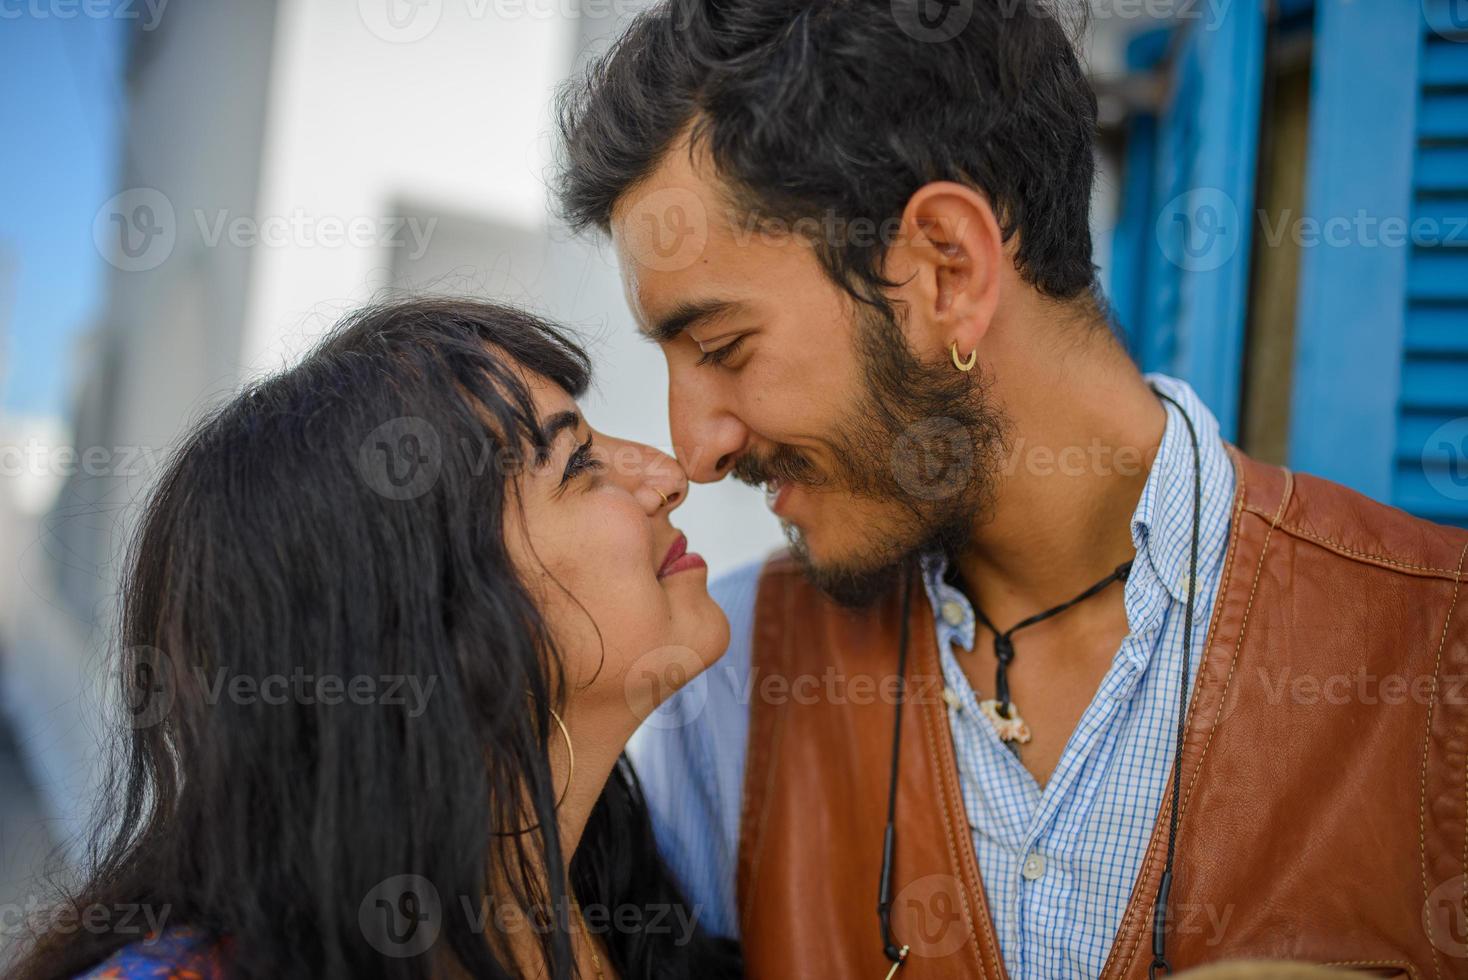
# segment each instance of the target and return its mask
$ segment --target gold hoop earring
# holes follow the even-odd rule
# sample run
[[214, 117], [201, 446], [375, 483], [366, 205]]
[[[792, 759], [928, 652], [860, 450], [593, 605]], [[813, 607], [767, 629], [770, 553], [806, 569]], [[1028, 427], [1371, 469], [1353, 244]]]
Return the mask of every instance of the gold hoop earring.
[[[568, 756], [568, 773], [566, 785], [556, 802], [555, 809], [559, 809], [569, 792], [574, 776], [574, 748], [569, 735], [568, 729], [563, 720], [555, 710], [547, 708], [548, 712], [558, 727], [566, 744]], [[540, 823], [536, 822], [527, 827], [510, 831], [496, 831], [494, 836], [513, 836], [532, 832], [539, 829]]]
[[974, 349], [966, 360], [960, 361], [955, 340], [950, 347], [951, 358], [954, 366], [961, 372], [968, 372], [975, 366], [977, 357], [977, 348]]
[[552, 709], [548, 709], [549, 713], [559, 728], [566, 744], [568, 756], [568, 775], [566, 785], [556, 803], [556, 809], [560, 807], [569, 791], [574, 775], [574, 751], [567, 727], [559, 714]]

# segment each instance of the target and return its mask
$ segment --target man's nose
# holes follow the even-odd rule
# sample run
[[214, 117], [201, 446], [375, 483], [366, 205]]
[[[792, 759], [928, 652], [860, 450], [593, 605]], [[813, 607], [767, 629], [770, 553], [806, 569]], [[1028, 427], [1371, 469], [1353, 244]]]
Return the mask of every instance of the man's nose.
[[691, 481], [703, 483], [716, 482], [728, 474], [749, 441], [749, 430], [727, 406], [722, 404], [713, 385], [698, 383], [685, 374], [675, 375], [670, 374], [669, 405], [671, 431], [676, 455]]

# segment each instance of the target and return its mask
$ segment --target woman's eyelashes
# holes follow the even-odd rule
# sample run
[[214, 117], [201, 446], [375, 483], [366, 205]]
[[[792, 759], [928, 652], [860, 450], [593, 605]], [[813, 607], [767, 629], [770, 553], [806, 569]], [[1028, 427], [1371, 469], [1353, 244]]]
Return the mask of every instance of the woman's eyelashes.
[[699, 366], [712, 365], [718, 366], [726, 364], [742, 346], [745, 340], [745, 335], [741, 335], [723, 347], [710, 351], [705, 351], [697, 362]]
[[564, 489], [571, 480], [582, 473], [601, 469], [601, 461], [593, 452], [593, 444], [592, 437], [588, 436], [586, 440], [575, 448], [568, 457], [564, 470], [559, 482], [558, 489]]

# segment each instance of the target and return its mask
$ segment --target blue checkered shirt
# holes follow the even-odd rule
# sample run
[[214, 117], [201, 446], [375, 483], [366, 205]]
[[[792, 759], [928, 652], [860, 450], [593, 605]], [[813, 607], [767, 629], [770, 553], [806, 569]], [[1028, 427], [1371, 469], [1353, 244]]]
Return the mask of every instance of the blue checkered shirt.
[[[923, 564], [945, 682], [953, 695], [949, 712], [961, 787], [989, 905], [1008, 973], [1014, 980], [1098, 977], [1127, 904], [1161, 803], [1174, 752], [1193, 514], [1193, 454], [1186, 427], [1175, 407], [1168, 405], [1164, 437], [1130, 524], [1137, 557], [1123, 590], [1129, 632], [1043, 789], [977, 711], [987, 692], [973, 690], [959, 663], [976, 637], [973, 608], [962, 592], [943, 582], [946, 562], [931, 556]], [[760, 565], [754, 564], [719, 579], [711, 589], [731, 620], [731, 648], [722, 660], [658, 709], [628, 747], [644, 786], [661, 850], [686, 891], [703, 926], [720, 935], [737, 936], [735, 878], [750, 685], [751, 638]], [[1187, 384], [1155, 374], [1148, 380], [1182, 404], [1198, 433], [1202, 468], [1199, 570], [1193, 641], [1193, 674], [1201, 654], [1222, 572], [1235, 477], [1215, 420]]]

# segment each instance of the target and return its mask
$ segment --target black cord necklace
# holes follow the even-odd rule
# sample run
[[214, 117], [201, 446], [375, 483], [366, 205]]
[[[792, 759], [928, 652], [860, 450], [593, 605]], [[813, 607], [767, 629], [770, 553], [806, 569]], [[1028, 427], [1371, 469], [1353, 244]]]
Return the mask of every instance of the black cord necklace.
[[1166, 957], [1166, 935], [1168, 904], [1173, 877], [1176, 843], [1180, 814], [1180, 788], [1190, 682], [1190, 673], [1200, 541], [1201, 485], [1201, 456], [1197, 434], [1191, 420], [1175, 400], [1153, 388], [1159, 397], [1177, 407], [1187, 427], [1193, 452], [1194, 466], [1194, 495], [1189, 577], [1185, 609], [1185, 626], [1183, 640], [1183, 653], [1172, 776], [1172, 787], [1166, 859], [1154, 905], [1153, 930], [1153, 945], [1154, 959], [1148, 970], [1149, 980], [1171, 972], [1171, 966]]
[[1047, 620], [1102, 592], [1113, 582], [1125, 582], [1132, 568], [1133, 560], [1128, 560], [1104, 577], [1071, 599], [1023, 620], [1006, 631], [1001, 632], [975, 603], [973, 609], [977, 620], [994, 634], [994, 652], [996, 660], [995, 698], [980, 705], [986, 713], [993, 712], [999, 721], [1011, 723], [1000, 727], [999, 732], [1001, 738], [1016, 753], [1019, 744], [1030, 741], [1030, 733], [1021, 716], [1010, 700], [1007, 670], [1015, 655], [1012, 637], [1014, 633]]
[[[1201, 494], [1201, 452], [1194, 424], [1179, 403], [1153, 386], [1156, 397], [1176, 407], [1187, 428], [1191, 444], [1194, 466], [1191, 552], [1183, 640], [1183, 655], [1173, 758], [1166, 858], [1153, 909], [1153, 960], [1148, 969], [1149, 980], [1171, 972], [1171, 966], [1166, 956], [1167, 911], [1173, 877], [1179, 819], [1182, 758], [1187, 719], [1200, 539]], [[910, 573], [902, 576], [903, 597], [898, 662], [898, 696], [896, 700], [886, 825], [884, 835], [877, 910], [884, 954], [893, 964], [886, 977], [890, 980], [907, 958], [911, 947], [897, 944], [891, 925], [892, 869], [896, 842], [895, 819], [902, 712], [910, 626]], [[1107, 577], [1066, 604], [1015, 625], [1004, 635], [1010, 661], [1014, 657], [1009, 635], [1044, 618], [1054, 615], [1100, 591], [1117, 578], [1124, 580], [1132, 564], [1128, 561]], [[996, 690], [1009, 711], [1007, 679], [1002, 675], [1008, 663], [999, 657], [999, 632], [975, 609], [977, 615], [996, 635], [996, 659], [1000, 659]]]

